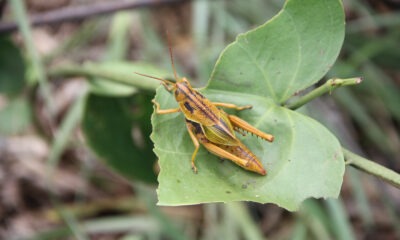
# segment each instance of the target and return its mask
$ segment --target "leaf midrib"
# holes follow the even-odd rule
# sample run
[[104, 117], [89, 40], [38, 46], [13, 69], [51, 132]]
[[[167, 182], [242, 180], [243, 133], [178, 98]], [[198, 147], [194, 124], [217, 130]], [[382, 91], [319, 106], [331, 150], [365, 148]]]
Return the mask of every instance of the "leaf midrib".
[[[297, 42], [296, 41], [297, 49], [297, 63], [295, 71], [292, 76], [293, 76], [291, 80], [289, 80], [289, 84], [286, 90], [282, 95], [280, 100], [277, 102], [281, 104], [287, 101], [288, 97], [285, 95], [288, 95], [289, 90], [291, 90], [291, 86], [292, 84], [295, 80], [298, 74], [300, 67], [301, 63], [302, 51], [302, 47], [300, 43], [300, 35], [297, 28], [295, 23], [291, 14], [289, 14], [287, 10], [285, 10], [281, 13], [287, 15], [289, 19], [292, 24], [293, 28], [296, 32], [297, 33], [292, 35], [295, 36], [296, 36]], [[298, 89], [301, 90], [303, 89]]]

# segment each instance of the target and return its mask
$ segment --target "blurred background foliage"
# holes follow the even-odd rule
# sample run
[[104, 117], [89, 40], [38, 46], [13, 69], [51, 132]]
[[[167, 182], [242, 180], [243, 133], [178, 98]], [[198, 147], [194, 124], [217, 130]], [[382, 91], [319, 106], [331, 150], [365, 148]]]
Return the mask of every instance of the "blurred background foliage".
[[[180, 207], [157, 207], [155, 193], [157, 166], [149, 136], [151, 129], [149, 117], [152, 111], [151, 99], [154, 87], [139, 83], [137, 88], [103, 81], [98, 78], [112, 79], [115, 72], [121, 73], [120, 78], [128, 77], [140, 66], [161, 74], [171, 71], [165, 35], [166, 28], [169, 32], [179, 74], [189, 77], [195, 86], [204, 86], [220, 53], [237, 35], [265, 22], [278, 12], [284, 2], [276, 0], [265, 0], [128, 1], [52, 0], [1, 1], [0, 6], [1, 14], [0, 35], [0, 239], [290, 239], [400, 239], [400, 195], [397, 189], [351, 167], [347, 167], [340, 199], [310, 200], [305, 202], [299, 212], [290, 213], [274, 205], [249, 203], [209, 204]], [[334, 132], [344, 146], [395, 171], [400, 172], [400, 46], [400, 3], [395, 0], [344, 0], [347, 21], [345, 42], [340, 56], [326, 78], [361, 76], [365, 81], [355, 87], [339, 89], [310, 103], [306, 108], [309, 114], [323, 123]], [[79, 73], [66, 67], [71, 64], [82, 66]], [[27, 19], [35, 19], [37, 26], [30, 28]], [[92, 14], [99, 9], [108, 9], [107, 14]], [[69, 17], [59, 22], [66, 12]], [[153, 2], [165, 2], [162, 6]]]

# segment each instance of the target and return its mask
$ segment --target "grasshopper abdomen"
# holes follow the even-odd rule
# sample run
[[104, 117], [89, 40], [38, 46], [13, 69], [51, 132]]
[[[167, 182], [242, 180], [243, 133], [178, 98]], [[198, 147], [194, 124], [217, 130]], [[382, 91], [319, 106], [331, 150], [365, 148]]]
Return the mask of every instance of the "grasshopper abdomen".
[[241, 141], [237, 139], [237, 145], [231, 145], [217, 144], [212, 142], [206, 137], [200, 124], [194, 122], [186, 119], [186, 123], [190, 134], [193, 140], [193, 136], [199, 142], [210, 152], [225, 159], [231, 160], [243, 168], [250, 171], [255, 172], [262, 175], [266, 175], [266, 172], [262, 165], [261, 161], [244, 145]]

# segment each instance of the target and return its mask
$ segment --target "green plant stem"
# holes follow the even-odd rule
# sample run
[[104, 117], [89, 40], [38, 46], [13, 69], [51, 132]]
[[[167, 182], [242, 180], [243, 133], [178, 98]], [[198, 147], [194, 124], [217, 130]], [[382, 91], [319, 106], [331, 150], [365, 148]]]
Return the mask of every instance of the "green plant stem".
[[329, 216], [331, 219], [331, 223], [333, 223], [334, 234], [336, 235], [336, 239], [342, 239], [351, 240], [356, 239], [353, 232], [350, 224], [348, 220], [349, 217], [347, 212], [346, 211], [344, 206], [342, 200], [338, 199], [326, 199], [325, 203], [329, 212]]
[[354, 197], [357, 203], [357, 209], [361, 216], [363, 227], [367, 228], [374, 225], [374, 220], [375, 222], [374, 216], [373, 218], [372, 208], [370, 204], [364, 188], [362, 183], [361, 172], [354, 168], [352, 168], [347, 170], [349, 182], [351, 186]]
[[304, 202], [303, 203], [298, 214], [299, 218], [298, 219], [301, 223], [305, 225], [307, 232], [311, 233], [311, 235], [315, 236], [315, 239], [324, 239], [328, 240], [332, 239], [332, 238], [329, 232], [329, 228], [331, 228], [333, 221], [328, 218], [326, 211], [316, 200], [309, 199]]
[[297, 220], [292, 230], [293, 231], [290, 237], [288, 238], [291, 240], [303, 240], [307, 239], [307, 230], [306, 226], [302, 220]]
[[337, 78], [329, 79], [326, 83], [319, 87], [315, 89], [291, 103], [286, 104], [286, 107], [293, 110], [297, 109], [302, 106], [316, 98], [324, 94], [329, 92], [329, 93], [336, 89], [336, 88], [344, 86], [355, 85], [361, 83], [362, 79], [358, 77], [356, 78], [341, 79]]
[[156, 206], [155, 199], [154, 190], [150, 187], [141, 183], [136, 183], [134, 187], [138, 195], [139, 199], [145, 203], [147, 208], [149, 212], [158, 222], [161, 227], [161, 229], [170, 239], [181, 240], [188, 240], [186, 234], [183, 234], [181, 229], [173, 222], [161, 211], [159, 207]]
[[154, 80], [143, 81], [143, 77], [137, 77], [133, 72], [129, 75], [125, 74], [116, 74], [112, 72], [104, 71], [100, 71], [97, 67], [87, 63], [82, 66], [74, 65], [65, 66], [50, 70], [48, 73], [50, 77], [56, 77], [63, 76], [61, 77], [72, 76], [76, 76], [95, 77], [104, 78], [115, 82], [120, 83], [139, 88], [139, 89], [155, 91], [156, 88], [160, 85], [158, 81]]
[[68, 145], [68, 143], [75, 128], [79, 123], [83, 114], [84, 106], [87, 94], [87, 90], [79, 96], [68, 111], [65, 118], [63, 120], [59, 129], [56, 131], [49, 154], [48, 159], [48, 163], [49, 171], [52, 171], [51, 176], [58, 163], [60, 157], [63, 152]]
[[35, 75], [34, 77], [37, 78], [39, 84], [39, 88], [46, 104], [47, 109], [52, 117], [54, 110], [54, 105], [51, 96], [51, 92], [44, 69], [40, 56], [35, 47], [30, 26], [29, 20], [27, 16], [25, 5], [25, 1], [19, 0], [14, 0], [9, 2], [13, 13], [19, 26], [22, 35], [28, 52]]
[[243, 202], [228, 202], [230, 203], [226, 203], [226, 205], [235, 217], [237, 220], [240, 227], [243, 232], [245, 239], [252, 239], [256, 240], [260, 239], [264, 239], [264, 238], [261, 232], [253, 220], [252, 220], [246, 207]]
[[374, 162], [360, 156], [344, 148], [343, 147], [343, 151], [345, 159], [346, 164], [354, 167], [360, 170], [377, 177], [398, 188], [400, 188], [400, 174], [399, 174], [394, 171]]

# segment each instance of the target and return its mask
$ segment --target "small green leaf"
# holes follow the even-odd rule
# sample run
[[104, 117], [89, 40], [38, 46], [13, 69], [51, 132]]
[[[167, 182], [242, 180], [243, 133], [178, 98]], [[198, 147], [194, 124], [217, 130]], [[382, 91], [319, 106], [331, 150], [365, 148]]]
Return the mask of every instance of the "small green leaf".
[[[240, 137], [253, 153], [260, 158], [267, 171], [267, 176], [262, 176], [249, 172], [226, 160], [222, 161], [201, 147], [196, 159], [198, 174], [193, 173], [190, 166], [190, 160], [194, 147], [185, 127], [183, 114], [152, 115], [153, 133], [151, 137], [155, 144], [155, 151], [160, 161], [159, 187], [158, 192], [160, 205], [170, 205], [194, 204], [206, 202], [222, 202], [242, 200], [277, 204], [289, 210], [296, 210], [304, 199], [311, 197], [337, 197], [340, 191], [344, 170], [344, 161], [341, 147], [337, 139], [323, 126], [311, 118], [280, 106], [284, 102], [296, 92], [308, 87], [317, 81], [326, 73], [337, 57], [344, 37], [344, 14], [340, 1], [302, 0], [303, 1], [289, 0], [279, 14], [265, 24], [241, 36], [224, 50], [217, 63], [208, 85], [202, 92], [212, 101], [232, 103], [239, 105], [251, 104], [253, 109], [234, 113], [263, 131], [275, 135], [274, 143], [269, 143], [252, 136]], [[158, 88], [156, 99], [163, 109], [178, 107], [174, 98], [162, 88]]]
[[6, 94], [10, 96], [18, 94], [22, 90], [24, 86], [25, 80], [25, 67], [24, 60], [19, 49], [8, 39], [0, 36], [0, 93]]
[[148, 137], [151, 131], [151, 126], [148, 119], [150, 118], [152, 108], [151, 103], [151, 94], [140, 93], [133, 96], [125, 97], [107, 97], [90, 94], [87, 100], [82, 124], [85, 137], [89, 145], [96, 153], [96, 154], [110, 166], [125, 176], [130, 179], [139, 179], [148, 182], [155, 182], [154, 164], [157, 158], [152, 151], [152, 143]]
[[93, 78], [90, 82], [90, 91], [98, 95], [109, 96], [127, 96], [131, 95], [137, 91], [134, 87], [110, 81], [106, 79], [102, 78]]
[[82, 65], [64, 65], [49, 71], [49, 74], [54, 77], [78, 76], [84, 76], [93, 81], [90, 91], [98, 95], [111, 96], [127, 96], [135, 93], [137, 89], [148, 90], [154, 91], [160, 84], [160, 81], [141, 76], [134, 72], [142, 73], [163, 78], [167, 78], [172, 75], [168, 73], [160, 68], [150, 64], [138, 62], [130, 63], [132, 62], [115, 61], [117, 62], [111, 62], [97, 63], [89, 62]]
[[[137, 91], [137, 88], [127, 85], [130, 80], [134, 78], [138, 78], [142, 79], [143, 77], [135, 74], [135, 72], [140, 71], [144, 73], [151, 74], [155, 76], [165, 76], [166, 73], [152, 65], [140, 63], [131, 63], [118, 61], [116, 62], [92, 63], [84, 65], [83, 70], [86, 71], [87, 75], [91, 79], [90, 84], [90, 91], [99, 95], [110, 96], [127, 96], [131, 95]], [[152, 88], [152, 84], [157, 85], [160, 83], [153, 81], [145, 81], [150, 88]]]

